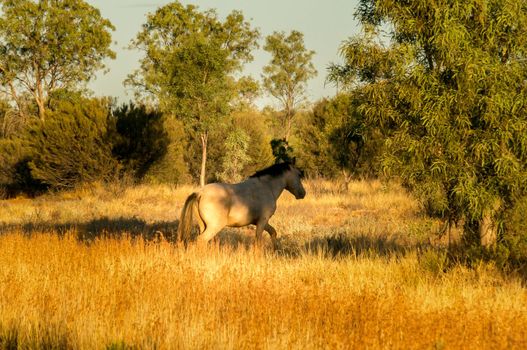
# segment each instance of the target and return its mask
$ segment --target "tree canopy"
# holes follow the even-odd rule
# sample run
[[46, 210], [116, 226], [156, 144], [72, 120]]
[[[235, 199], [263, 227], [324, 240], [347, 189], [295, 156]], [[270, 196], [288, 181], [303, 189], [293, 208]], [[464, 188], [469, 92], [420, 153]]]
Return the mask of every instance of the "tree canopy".
[[[527, 97], [527, 60], [527, 5], [525, 1], [503, 0], [473, 1], [423, 1], [404, 2], [361, 0], [357, 15], [365, 27], [365, 35], [353, 38], [343, 43], [341, 51], [345, 64], [331, 66], [330, 76], [334, 82], [345, 84], [352, 89], [360, 87], [364, 102], [360, 109], [375, 126], [384, 129], [387, 138], [383, 164], [386, 171], [402, 178], [405, 183], [429, 200], [433, 198], [437, 210], [450, 221], [464, 221], [466, 237], [475, 236], [484, 244], [495, 242], [497, 229], [505, 211], [527, 193], [527, 114], [525, 102]], [[381, 35], [384, 28], [390, 28], [390, 45]]]
[[271, 61], [263, 69], [263, 83], [264, 87], [268, 93], [279, 101], [280, 106], [283, 110], [281, 123], [284, 131], [284, 137], [286, 144], [289, 138], [294, 118], [298, 108], [302, 106], [306, 100], [306, 94], [307, 82], [317, 74], [317, 72], [312, 62], [312, 58], [315, 52], [311, 50], [307, 50], [304, 44], [304, 37], [301, 32], [294, 30], [287, 36], [284, 32], [275, 32], [267, 37], [264, 49], [272, 55]]
[[24, 115], [29, 112], [28, 101], [36, 104], [40, 118], [43, 119], [51, 94], [58, 89], [75, 89], [82, 83], [90, 80], [98, 70], [104, 68], [103, 59], [114, 58], [116, 54], [110, 49], [111, 41], [111, 32], [114, 28], [110, 21], [102, 17], [99, 10], [81, 0], [0, 0], [2, 15], [0, 19], [0, 93], [16, 104], [19, 112]]
[[184, 6], [176, 1], [162, 7], [149, 16], [141, 31], [132, 43], [132, 47], [139, 48], [144, 54], [140, 69], [130, 76], [127, 83], [137, 88], [140, 95], [151, 98], [158, 103], [162, 110], [175, 116], [184, 122], [189, 131], [198, 134], [202, 144], [202, 168], [199, 182], [203, 185], [205, 181], [205, 167], [207, 152], [208, 133], [229, 110], [231, 104], [238, 95], [236, 78], [235, 74], [239, 72], [245, 62], [252, 60], [251, 50], [257, 46], [258, 31], [252, 28], [239, 11], [233, 11], [222, 22], [214, 10], [201, 11], [194, 5]]

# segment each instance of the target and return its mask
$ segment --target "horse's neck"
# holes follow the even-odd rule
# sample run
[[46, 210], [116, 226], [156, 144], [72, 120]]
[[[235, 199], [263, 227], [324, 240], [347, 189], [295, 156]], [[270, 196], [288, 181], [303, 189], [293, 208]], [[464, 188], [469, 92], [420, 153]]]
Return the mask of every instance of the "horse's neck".
[[286, 184], [285, 179], [281, 176], [275, 177], [267, 176], [266, 178], [261, 181], [263, 182], [268, 186], [272, 193], [275, 200], [279, 200], [278, 199], [282, 193], [285, 188]]

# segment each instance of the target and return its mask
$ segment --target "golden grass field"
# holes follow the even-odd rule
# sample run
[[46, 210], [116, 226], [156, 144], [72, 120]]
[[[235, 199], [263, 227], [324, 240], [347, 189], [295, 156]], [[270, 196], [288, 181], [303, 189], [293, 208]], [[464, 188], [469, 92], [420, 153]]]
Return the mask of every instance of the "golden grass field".
[[226, 229], [206, 248], [184, 247], [166, 241], [176, 230], [179, 212], [186, 196], [192, 192], [191, 187], [147, 186], [95, 186], [33, 199], [19, 198], [0, 202], [0, 336], [0, 348], [156, 349], [318, 349], [322, 348], [349, 349], [527, 349], [527, 289], [520, 277], [506, 276], [490, 264], [481, 264], [473, 268], [454, 266], [444, 270], [445, 256], [440, 247], [444, 240], [434, 239], [441, 224], [422, 215], [416, 202], [398, 186], [382, 184], [376, 181], [351, 183], [346, 191], [329, 182], [313, 181], [306, 184], [308, 196], [300, 202], [287, 193], [279, 200], [277, 213], [270, 221], [282, 235], [280, 251], [273, 252], [268, 236], [264, 247], [253, 247], [253, 229]]

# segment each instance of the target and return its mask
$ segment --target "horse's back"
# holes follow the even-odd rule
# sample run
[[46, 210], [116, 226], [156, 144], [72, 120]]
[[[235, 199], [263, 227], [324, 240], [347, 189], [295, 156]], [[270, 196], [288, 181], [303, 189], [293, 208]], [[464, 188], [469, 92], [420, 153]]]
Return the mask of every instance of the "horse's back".
[[200, 192], [200, 204], [199, 208], [205, 221], [211, 220], [220, 221], [226, 226], [245, 226], [250, 224], [254, 224], [263, 216], [269, 216], [273, 214], [276, 207], [274, 201], [270, 200], [269, 195], [256, 181], [250, 179], [241, 183], [235, 184], [214, 183], [206, 185]]
[[217, 183], [211, 183], [203, 187], [200, 192], [200, 205], [213, 206], [219, 210], [223, 209], [228, 211], [231, 204], [232, 198], [232, 189], [227, 184]]

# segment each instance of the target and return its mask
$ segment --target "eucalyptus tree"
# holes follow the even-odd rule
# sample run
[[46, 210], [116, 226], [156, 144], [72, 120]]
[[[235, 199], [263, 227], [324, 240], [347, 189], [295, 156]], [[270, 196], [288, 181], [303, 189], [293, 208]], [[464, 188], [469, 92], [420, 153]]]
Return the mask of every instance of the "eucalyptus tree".
[[130, 46], [139, 49], [144, 53], [139, 70], [130, 75], [126, 83], [137, 88], [138, 94], [145, 98], [151, 98], [165, 113], [173, 115], [184, 122], [188, 132], [198, 135], [201, 145], [202, 153], [200, 179], [201, 186], [205, 185], [208, 136], [210, 131], [229, 113], [232, 103], [236, 98], [239, 85], [236, 78], [244, 63], [252, 60], [251, 52], [257, 45], [258, 31], [252, 28], [239, 11], [232, 11], [222, 22], [215, 10], [200, 11], [195, 5], [183, 6], [180, 2], [176, 1], [159, 8], [156, 12], [148, 15], [147, 21]]
[[[465, 238], [487, 245], [495, 243], [503, 214], [527, 193], [527, 49], [527, 2], [523, 0], [484, 0], [456, 1], [452, 0], [397, 2], [386, 0], [361, 0], [357, 14], [365, 29], [365, 35], [349, 39], [340, 47], [345, 64], [330, 67], [330, 78], [361, 93], [364, 101], [360, 109], [375, 127], [382, 127], [387, 137], [383, 165], [386, 171], [401, 177], [408, 185], [426, 198], [449, 223], [460, 221], [464, 223]], [[391, 44], [386, 44], [386, 29], [391, 40]]]
[[111, 32], [114, 28], [110, 21], [102, 17], [100, 11], [82, 0], [0, 0], [1, 11], [0, 18], [0, 93], [16, 105], [19, 113], [23, 115], [28, 114], [28, 102], [36, 104], [40, 120], [44, 118], [51, 94], [56, 90], [78, 88], [80, 84], [89, 81], [97, 70], [104, 68], [103, 59], [114, 58], [116, 54], [110, 49], [111, 41]]
[[267, 36], [264, 49], [270, 53], [272, 57], [270, 63], [263, 68], [263, 84], [266, 91], [272, 96], [278, 100], [283, 112], [281, 122], [284, 132], [284, 140], [287, 143], [290, 136], [293, 123], [297, 110], [302, 104], [306, 102], [306, 96], [307, 82], [312, 78], [316, 76], [317, 72], [312, 62], [315, 52], [311, 50], [307, 50], [304, 44], [304, 37], [302, 33], [294, 30], [288, 36], [283, 32], [275, 32], [271, 35]]

